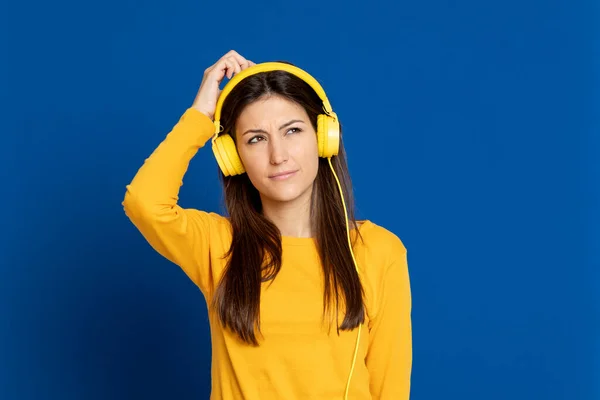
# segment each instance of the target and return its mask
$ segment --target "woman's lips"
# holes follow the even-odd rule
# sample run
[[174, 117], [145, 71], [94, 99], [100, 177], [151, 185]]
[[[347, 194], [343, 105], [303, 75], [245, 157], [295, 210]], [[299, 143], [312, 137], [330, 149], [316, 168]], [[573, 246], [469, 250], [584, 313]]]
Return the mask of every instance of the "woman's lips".
[[296, 174], [297, 170], [295, 171], [286, 171], [272, 175], [269, 176], [270, 179], [275, 180], [284, 180], [289, 178]]

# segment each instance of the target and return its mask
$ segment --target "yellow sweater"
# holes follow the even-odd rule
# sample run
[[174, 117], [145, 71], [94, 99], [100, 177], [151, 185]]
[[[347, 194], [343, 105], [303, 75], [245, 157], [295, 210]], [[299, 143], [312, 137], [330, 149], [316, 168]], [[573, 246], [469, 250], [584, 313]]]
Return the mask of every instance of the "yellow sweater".
[[[280, 400], [308, 399], [319, 400], [343, 399], [355, 349], [357, 330], [336, 332], [335, 326], [329, 331], [322, 322], [323, 286], [321, 280], [319, 258], [313, 238], [282, 237], [283, 263], [280, 272], [272, 284], [263, 284], [260, 311], [261, 323], [260, 347], [245, 345], [222, 327], [216, 314], [209, 310], [209, 317], [212, 345], [212, 385], [211, 400], [267, 399]], [[178, 205], [178, 193], [190, 161], [212, 136], [214, 127], [210, 118], [190, 107], [163, 141], [145, 161], [126, 190], [123, 205], [127, 216], [156, 251], [180, 267], [199, 288], [208, 303], [225, 265], [222, 255], [228, 250], [231, 240], [231, 225], [226, 217], [195, 209], [185, 209]], [[411, 321], [411, 301], [406, 248], [396, 235], [366, 219], [359, 227], [365, 243], [358, 241], [355, 254], [366, 295], [367, 319], [362, 330], [359, 349], [348, 395], [351, 400], [381, 399], [388, 400], [405, 400], [409, 398], [412, 357]]]

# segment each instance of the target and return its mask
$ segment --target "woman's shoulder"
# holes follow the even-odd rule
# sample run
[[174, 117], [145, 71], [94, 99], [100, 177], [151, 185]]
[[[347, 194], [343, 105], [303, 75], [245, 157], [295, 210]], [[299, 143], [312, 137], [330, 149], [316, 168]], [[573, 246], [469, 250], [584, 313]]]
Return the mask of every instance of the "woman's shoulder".
[[407, 259], [407, 250], [399, 235], [390, 229], [365, 219], [359, 226], [359, 229], [362, 239], [358, 238], [358, 242], [355, 246], [358, 265], [361, 272], [361, 279], [365, 291], [368, 317], [372, 319], [379, 314], [379, 309], [386, 294], [383, 288], [391, 284], [391, 291], [400, 291], [407, 290], [409, 279]]
[[362, 267], [367, 274], [378, 280], [382, 278], [390, 266], [406, 263], [407, 257], [407, 249], [398, 234], [395, 233], [389, 229], [370, 220], [363, 220], [359, 226], [360, 237], [358, 237], [354, 247], [357, 257], [361, 259]]
[[186, 210], [194, 219], [202, 222], [202, 224], [208, 227], [208, 229], [216, 231], [222, 233], [231, 234], [231, 223], [229, 217], [219, 213], [212, 211], [207, 211], [199, 209], [193, 208], [187, 208]]
[[396, 255], [400, 255], [407, 252], [407, 250], [399, 235], [393, 232], [389, 229], [370, 220], [366, 219], [366, 220], [357, 221], [359, 231], [362, 238], [362, 243], [360, 238], [358, 239], [360, 244], [366, 247], [371, 251], [375, 251], [380, 254], [389, 256]]

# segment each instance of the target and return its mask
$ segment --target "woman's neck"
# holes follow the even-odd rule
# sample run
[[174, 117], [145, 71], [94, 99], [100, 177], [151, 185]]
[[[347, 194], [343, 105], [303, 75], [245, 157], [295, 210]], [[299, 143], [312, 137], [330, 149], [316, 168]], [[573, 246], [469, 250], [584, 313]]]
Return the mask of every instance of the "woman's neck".
[[279, 229], [282, 236], [293, 237], [313, 237], [313, 228], [311, 218], [311, 196], [309, 191], [293, 201], [285, 202], [278, 202], [263, 198], [262, 201], [263, 215], [275, 224]]

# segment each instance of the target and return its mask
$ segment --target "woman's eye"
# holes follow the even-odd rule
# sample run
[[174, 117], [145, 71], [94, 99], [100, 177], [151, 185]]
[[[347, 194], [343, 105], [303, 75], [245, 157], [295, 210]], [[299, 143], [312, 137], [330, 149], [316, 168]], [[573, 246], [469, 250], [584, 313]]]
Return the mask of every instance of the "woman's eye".
[[254, 136], [256, 137], [252, 137], [248, 142], [248, 144], [253, 144], [258, 142], [259, 141], [264, 139], [263, 137], [259, 136]]
[[[250, 144], [255, 144], [259, 142], [260, 141], [265, 140], [265, 137], [261, 136], [255, 136], [250, 139], [249, 139], [247, 143]], [[291, 134], [298, 133], [302, 131], [302, 129], [297, 127], [293, 127], [295, 128], [290, 128], [287, 132], [287, 134]]]

